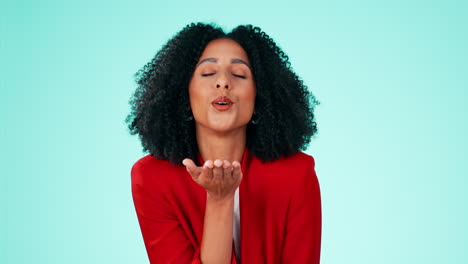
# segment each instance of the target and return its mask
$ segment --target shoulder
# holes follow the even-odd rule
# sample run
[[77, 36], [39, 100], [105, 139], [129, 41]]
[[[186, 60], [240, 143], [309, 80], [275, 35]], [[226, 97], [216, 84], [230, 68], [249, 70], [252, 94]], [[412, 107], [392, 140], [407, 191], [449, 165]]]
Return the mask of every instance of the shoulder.
[[176, 174], [179, 169], [177, 166], [172, 165], [169, 161], [165, 160], [161, 160], [154, 157], [150, 154], [149, 154], [137, 160], [132, 166], [131, 171], [131, 175], [132, 185], [138, 184], [145, 185], [153, 183], [158, 182], [164, 181], [165, 179], [169, 179], [172, 174]]
[[297, 186], [304, 185], [305, 182], [315, 182], [317, 181], [314, 169], [315, 163], [315, 159], [310, 155], [300, 151], [290, 156], [284, 156], [274, 161], [262, 161], [255, 157], [250, 166], [249, 171], [256, 176], [254, 177], [249, 177], [254, 181], [261, 185], [276, 186], [285, 192], [288, 190], [292, 191], [298, 188]]
[[277, 171], [286, 171], [290, 174], [301, 174], [305, 173], [312, 168], [312, 170], [315, 166], [315, 161], [314, 157], [306, 153], [300, 151], [290, 156], [283, 156], [277, 160], [270, 162], [263, 162], [257, 159], [257, 163], [261, 164], [262, 169]]
[[296, 165], [300, 167], [304, 167], [315, 166], [315, 159], [310, 155], [306, 153], [300, 151], [295, 154], [291, 156], [287, 157], [283, 157], [278, 160], [283, 163], [285, 165], [292, 166]]
[[309, 202], [315, 201], [313, 202], [320, 201], [320, 186], [318, 178], [315, 169], [315, 160], [313, 156], [302, 152], [299, 152], [294, 155], [289, 157], [285, 157], [277, 161], [283, 166], [281, 167], [287, 168], [288, 173], [286, 174], [289, 181], [292, 193], [291, 194], [297, 198], [295, 199], [313, 199]]

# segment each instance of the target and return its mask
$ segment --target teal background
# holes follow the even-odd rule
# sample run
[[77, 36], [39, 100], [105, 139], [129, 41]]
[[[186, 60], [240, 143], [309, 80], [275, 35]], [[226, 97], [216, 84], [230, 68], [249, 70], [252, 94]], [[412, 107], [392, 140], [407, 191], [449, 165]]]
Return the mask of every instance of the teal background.
[[228, 31], [240, 24], [251, 24], [261, 27], [289, 56], [293, 67], [321, 102], [316, 111], [319, 131], [306, 152], [315, 157], [317, 174], [321, 185], [323, 214], [322, 263], [332, 264], [351, 263], [468, 263], [467, 238], [467, 144], [467, 41], [467, 1], [223, 1], [89, 1], [2, 1], [0, 6], [1, 134], [1, 194], [2, 214], [0, 263], [148, 263], [147, 257], [133, 205], [130, 188], [130, 170], [133, 163], [144, 155], [138, 137], [129, 135], [124, 120], [130, 109], [128, 101], [135, 87], [132, 74], [148, 62], [168, 39], [190, 22], [215, 22]]

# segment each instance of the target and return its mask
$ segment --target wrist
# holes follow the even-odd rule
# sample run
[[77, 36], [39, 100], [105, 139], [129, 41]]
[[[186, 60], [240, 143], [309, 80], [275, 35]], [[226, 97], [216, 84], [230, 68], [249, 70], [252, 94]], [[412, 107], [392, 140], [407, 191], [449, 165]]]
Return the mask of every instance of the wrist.
[[215, 204], [222, 205], [230, 204], [234, 202], [234, 194], [223, 197], [216, 196], [211, 194], [207, 192], [207, 201], [208, 201]]

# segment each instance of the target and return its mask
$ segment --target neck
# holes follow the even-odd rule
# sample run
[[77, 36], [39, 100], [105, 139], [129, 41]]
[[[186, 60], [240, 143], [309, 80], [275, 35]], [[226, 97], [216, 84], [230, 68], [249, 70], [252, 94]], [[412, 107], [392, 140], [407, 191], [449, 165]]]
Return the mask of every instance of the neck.
[[196, 136], [199, 150], [201, 156], [204, 161], [211, 160], [213, 161], [217, 159], [226, 160], [232, 163], [234, 161], [242, 162], [242, 157], [245, 150], [246, 142], [246, 126], [240, 128], [226, 133], [220, 133], [197, 124], [196, 127]]

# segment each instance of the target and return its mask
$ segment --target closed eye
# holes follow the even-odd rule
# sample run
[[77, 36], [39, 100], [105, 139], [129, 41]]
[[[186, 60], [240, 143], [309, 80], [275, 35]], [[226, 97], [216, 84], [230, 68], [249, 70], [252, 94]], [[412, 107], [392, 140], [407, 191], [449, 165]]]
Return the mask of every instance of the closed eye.
[[[239, 75], [233, 74], [233, 76], [244, 79], [246, 79], [246, 76]], [[214, 75], [216, 73], [209, 73], [205, 74], [200, 74], [205, 77], [208, 76]]]
[[233, 74], [235, 76], [243, 79], [247, 78], [245, 76]]

